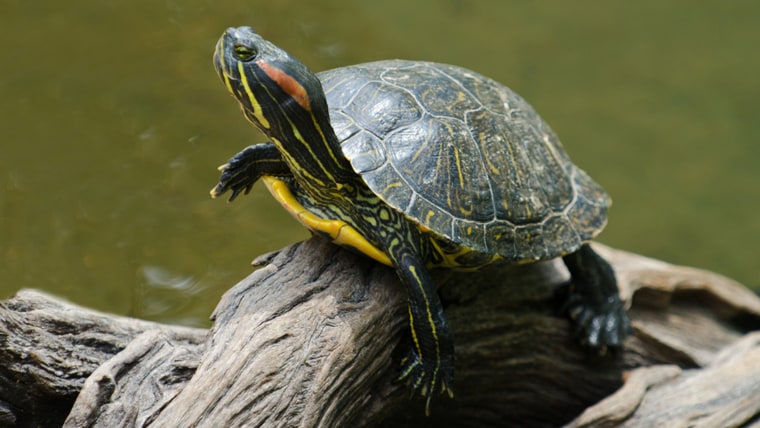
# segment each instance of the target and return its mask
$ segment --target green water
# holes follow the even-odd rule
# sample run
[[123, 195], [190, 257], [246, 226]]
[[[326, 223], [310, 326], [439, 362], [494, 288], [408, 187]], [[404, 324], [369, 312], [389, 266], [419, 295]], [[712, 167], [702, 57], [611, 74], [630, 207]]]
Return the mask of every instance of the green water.
[[317, 70], [384, 58], [426, 59], [462, 65], [495, 78], [524, 95], [556, 130], [573, 159], [606, 187], [615, 202], [602, 242], [673, 262], [715, 270], [757, 288], [760, 284], [757, 253], [760, 239], [760, 120], [758, 105], [760, 77], [760, 2], [712, 2], [709, 6], [686, 0], [631, 2], [411, 1], [260, 1], [150, 0], [69, 2], [0, 0], [0, 297], [6, 298], [22, 287], [40, 288], [92, 307], [149, 319], [203, 326], [222, 293], [250, 271], [249, 261], [257, 255], [309, 236], [260, 189], [230, 205], [207, 196], [218, 175], [215, 168], [242, 147], [263, 139], [247, 124], [217, 78], [210, 61], [214, 44], [227, 26], [251, 25]]

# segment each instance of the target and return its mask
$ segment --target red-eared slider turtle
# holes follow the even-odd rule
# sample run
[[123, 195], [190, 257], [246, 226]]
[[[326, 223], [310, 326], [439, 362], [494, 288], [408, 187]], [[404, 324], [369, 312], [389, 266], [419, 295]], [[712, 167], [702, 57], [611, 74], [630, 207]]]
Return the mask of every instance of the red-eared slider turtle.
[[503, 85], [467, 69], [428, 62], [395, 60], [366, 63], [313, 74], [305, 65], [247, 27], [228, 29], [217, 44], [213, 62], [225, 86], [240, 104], [244, 115], [271, 141], [248, 147], [222, 167], [221, 180], [211, 193], [216, 197], [231, 189], [230, 201], [262, 178], [275, 198], [295, 217], [314, 232], [393, 267], [407, 290], [412, 343], [400, 375], [428, 400], [435, 390], [452, 394], [454, 345], [429, 269], [435, 267], [474, 268], [495, 262], [526, 263], [562, 256], [572, 276], [572, 288], [565, 305], [583, 342], [593, 347], [619, 347], [631, 328], [610, 266], [586, 244], [604, 228], [609, 199], [601, 187], [571, 162], [553, 131], [522, 98]]

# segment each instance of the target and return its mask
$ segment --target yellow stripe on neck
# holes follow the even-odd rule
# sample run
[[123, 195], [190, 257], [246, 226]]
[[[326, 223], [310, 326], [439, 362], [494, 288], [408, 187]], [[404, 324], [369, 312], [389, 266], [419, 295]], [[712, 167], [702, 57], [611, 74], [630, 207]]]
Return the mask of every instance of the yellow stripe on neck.
[[247, 95], [253, 110], [251, 113], [259, 122], [264, 128], [269, 129], [270, 127], [270, 123], [264, 115], [261, 106], [251, 90], [245, 71], [244, 64], [238, 61], [237, 66], [242, 85]]

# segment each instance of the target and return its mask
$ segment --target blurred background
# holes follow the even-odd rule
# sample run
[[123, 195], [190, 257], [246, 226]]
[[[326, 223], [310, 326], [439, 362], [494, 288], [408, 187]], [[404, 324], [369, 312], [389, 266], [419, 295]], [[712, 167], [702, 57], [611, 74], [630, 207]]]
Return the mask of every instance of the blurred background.
[[548, 2], [447, 0], [435, 2], [396, 0], [319, 1], [95, 0], [84, 3], [0, 0], [0, 298], [7, 298], [20, 288], [37, 288], [101, 310], [165, 322], [204, 327], [222, 293], [252, 271], [249, 262], [256, 256], [308, 237], [308, 233], [275, 204], [261, 185], [231, 205], [207, 195], [219, 176], [215, 168], [246, 145], [264, 140], [244, 119], [215, 74], [211, 62], [213, 46], [228, 26], [250, 25], [318, 71], [359, 62], [391, 58], [430, 60], [465, 66], [500, 81], [524, 96], [557, 132], [574, 161], [603, 185], [614, 198], [609, 224], [599, 241], [670, 262], [718, 271], [756, 289], [760, 287], [758, 260], [760, 229], [760, 121], [758, 115], [760, 77], [760, 2], [744, 1], [702, 4], [688, 0], [627, 2]]

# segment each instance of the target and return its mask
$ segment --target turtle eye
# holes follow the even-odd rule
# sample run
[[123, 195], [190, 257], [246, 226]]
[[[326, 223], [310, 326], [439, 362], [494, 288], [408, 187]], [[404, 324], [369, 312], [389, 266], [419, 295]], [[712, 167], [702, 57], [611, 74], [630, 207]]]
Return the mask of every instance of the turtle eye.
[[242, 45], [235, 45], [234, 50], [235, 55], [239, 60], [244, 61], [248, 61], [252, 59], [257, 55], [257, 51], [254, 48]]

